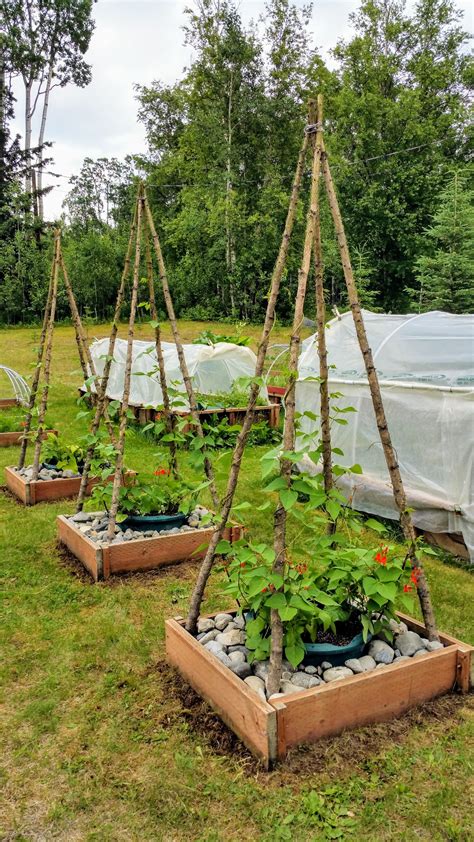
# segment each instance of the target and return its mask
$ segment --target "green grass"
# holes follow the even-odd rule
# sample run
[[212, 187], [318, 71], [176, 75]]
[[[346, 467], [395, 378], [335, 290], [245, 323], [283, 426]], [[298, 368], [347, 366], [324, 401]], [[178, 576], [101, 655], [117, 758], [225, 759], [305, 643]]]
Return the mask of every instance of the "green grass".
[[[232, 739], [216, 718], [174, 679], [164, 665], [164, 618], [185, 612], [196, 571], [196, 563], [93, 585], [78, 567], [65, 558], [55, 544], [55, 515], [74, 511], [73, 500], [43, 505], [26, 510], [5, 494], [0, 494], [1, 580], [0, 689], [0, 840], [146, 840], [215, 842], [244, 839], [279, 840], [448, 840], [462, 842], [472, 839], [472, 744], [474, 715], [472, 698], [447, 697], [392, 723], [369, 727], [296, 751], [275, 771], [266, 775], [238, 742]], [[474, 581], [468, 570], [428, 558], [426, 564], [440, 628], [474, 643]], [[49, 415], [68, 442], [83, 430], [76, 418], [75, 391], [80, 379], [72, 328], [57, 328]], [[25, 374], [31, 374], [38, 328], [0, 332], [0, 360]], [[259, 496], [256, 480], [261, 449], [247, 454], [237, 497], [253, 502], [248, 519], [252, 532], [269, 538], [272, 524], [268, 514], [255, 511]], [[138, 470], [151, 466], [156, 448], [140, 435], [132, 434], [127, 441], [127, 465]], [[217, 576], [208, 590], [205, 609], [222, 608]], [[183, 336], [189, 340], [204, 327], [222, 333], [221, 325], [182, 323]], [[0, 450], [1, 466], [15, 462], [18, 450]], [[92, 327], [91, 337], [107, 335], [107, 327]], [[285, 330], [275, 331], [275, 342], [285, 341]], [[219, 469], [219, 484], [225, 480], [225, 470]], [[258, 328], [248, 329], [255, 338]]]

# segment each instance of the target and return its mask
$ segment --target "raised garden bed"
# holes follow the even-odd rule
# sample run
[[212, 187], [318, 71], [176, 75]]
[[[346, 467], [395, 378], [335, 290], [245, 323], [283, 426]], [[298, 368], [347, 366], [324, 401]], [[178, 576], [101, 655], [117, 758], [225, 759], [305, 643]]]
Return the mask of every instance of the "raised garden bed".
[[[24, 433], [23, 431], [10, 431], [8, 432], [0, 432], [0, 447], [7, 447], [21, 444]], [[58, 435], [58, 430], [45, 430], [42, 437], [44, 440], [49, 434]]]
[[20, 401], [18, 399], [14, 398], [2, 398], [4, 399], [0, 399], [0, 410], [18, 406], [20, 405]]
[[[247, 410], [246, 407], [229, 407], [227, 408], [220, 408], [199, 410], [199, 416], [202, 422], [210, 417], [208, 416], [216, 416], [220, 419], [227, 418], [230, 425], [238, 424], [242, 424]], [[279, 424], [280, 410], [281, 408], [279, 403], [271, 403], [267, 405], [256, 406], [254, 413], [254, 421], [267, 421], [270, 427], [277, 428]], [[138, 423], [145, 424], [160, 418], [162, 414], [161, 411], [139, 405], [134, 405], [130, 403], [128, 408], [133, 412]], [[178, 412], [175, 414], [184, 417], [190, 415], [190, 412]], [[95, 403], [95, 395], [89, 394], [89, 401]], [[85, 390], [81, 388], [79, 392], [82, 397], [85, 393]]]
[[[214, 531], [214, 527], [188, 528], [189, 531], [173, 530], [173, 534], [167, 533], [136, 537], [124, 534], [121, 539], [117, 537], [111, 544], [94, 535], [95, 541], [84, 532], [86, 521], [82, 519], [74, 521], [73, 517], [57, 516], [58, 540], [65, 545], [79, 559], [95, 581], [109, 578], [112, 574], [143, 571], [173, 564], [191, 559], [201, 559], [205, 552], [201, 545], [207, 545]], [[231, 542], [238, 540], [241, 536], [242, 531], [240, 526], [230, 526], [225, 533], [225, 539]], [[91, 513], [89, 519], [102, 517], [104, 513]], [[87, 513], [81, 513], [85, 519]]]
[[[289, 749], [300, 744], [315, 742], [322, 738], [338, 734], [345, 730], [397, 717], [413, 707], [456, 689], [465, 693], [472, 685], [473, 647], [444, 634], [439, 635], [444, 647], [431, 652], [425, 651], [423, 657], [399, 658], [383, 668], [341, 678], [301, 691], [294, 687], [292, 691], [267, 700], [248, 685], [187, 631], [181, 618], [166, 621], [166, 651], [169, 662], [176, 667], [188, 682], [219, 714], [226, 723], [263, 762], [266, 768], [271, 768], [276, 761], [284, 758]], [[426, 637], [424, 625], [409, 617], [399, 614], [410, 630]], [[207, 615], [212, 619], [217, 615]]]
[[274, 403], [278, 403], [280, 406], [283, 402], [283, 399], [286, 392], [286, 388], [281, 386], [269, 385], [267, 383], [267, 390], [270, 400]]
[[[6, 483], [9, 490], [22, 502], [27, 506], [32, 506], [42, 502], [78, 496], [81, 482], [80, 476], [32, 481], [21, 475], [15, 467], [5, 467], [5, 473]], [[87, 484], [86, 493], [88, 496], [96, 484], [102, 482], [101, 478], [90, 477]], [[127, 472], [125, 476], [132, 476], [135, 472]]]

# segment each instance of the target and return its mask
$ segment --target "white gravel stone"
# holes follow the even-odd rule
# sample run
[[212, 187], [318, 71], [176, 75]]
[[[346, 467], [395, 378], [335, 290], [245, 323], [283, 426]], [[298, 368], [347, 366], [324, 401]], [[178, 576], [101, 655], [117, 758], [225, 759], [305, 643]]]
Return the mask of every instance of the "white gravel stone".
[[411, 631], [407, 631], [397, 636], [395, 643], [395, 647], [400, 651], [402, 655], [413, 656], [415, 652], [424, 648], [421, 637], [415, 632]]
[[345, 662], [345, 666], [350, 669], [356, 674], [367, 672], [374, 670], [376, 666], [376, 663], [373, 657], [369, 655], [365, 655], [357, 659], [349, 659]]
[[197, 625], [198, 633], [206, 632], [210, 631], [215, 628], [215, 624], [213, 620], [209, 618], [199, 618]]
[[253, 690], [264, 700], [266, 700], [265, 685], [264, 681], [255, 675], [251, 675], [244, 679], [245, 683]]
[[434, 640], [432, 641], [428, 641], [428, 643], [426, 647], [427, 651], [431, 652], [434, 651], [444, 648], [443, 644], [439, 641]]
[[394, 650], [389, 644], [381, 640], [373, 640], [370, 645], [368, 654], [374, 659], [376, 663], [390, 664], [394, 658]]
[[352, 670], [342, 666], [336, 666], [328, 669], [323, 672], [323, 678], [325, 682], [330, 682], [338, 680], [352, 676], [353, 674]]
[[245, 633], [238, 629], [231, 629], [230, 631], [226, 631], [221, 633], [216, 637], [216, 641], [224, 646], [244, 645], [246, 637]]
[[215, 615], [214, 619], [215, 627], [221, 632], [227, 625], [227, 624], [233, 620], [233, 617], [229, 614], [223, 613]]

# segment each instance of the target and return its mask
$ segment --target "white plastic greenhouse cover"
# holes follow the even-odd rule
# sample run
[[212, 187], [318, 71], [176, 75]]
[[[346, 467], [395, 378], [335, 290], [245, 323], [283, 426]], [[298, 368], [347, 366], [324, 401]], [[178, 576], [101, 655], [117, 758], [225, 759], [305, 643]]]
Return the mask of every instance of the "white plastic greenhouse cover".
[[[474, 560], [474, 316], [433, 312], [417, 315], [386, 315], [363, 311], [364, 321], [378, 374], [389, 428], [397, 455], [415, 525], [430, 532], [461, 532], [473, 562]], [[337, 457], [339, 464], [348, 467], [356, 463], [362, 466], [363, 474], [342, 476], [338, 484], [356, 509], [391, 518], [398, 517], [378, 432], [363, 362], [350, 312], [329, 322], [327, 333], [328, 358], [332, 390], [344, 394], [337, 402], [340, 407], [353, 406], [357, 412], [341, 416], [348, 421], [347, 425], [332, 424], [333, 445], [344, 452], [344, 457]], [[319, 366], [314, 335], [304, 342], [299, 362], [299, 379], [297, 385], [297, 411], [319, 413], [319, 387], [317, 382], [304, 379], [318, 376]], [[306, 433], [319, 429], [318, 423], [303, 417], [302, 427]]]
[[[217, 394], [231, 392], [235, 380], [241, 377], [254, 376], [256, 366], [256, 356], [250, 348], [229, 343], [217, 343], [213, 345], [195, 344], [184, 345], [185, 359], [196, 391], [206, 394]], [[136, 406], [159, 406], [163, 403], [154, 342], [148, 342], [135, 340], [133, 344], [130, 404]], [[107, 396], [113, 400], [122, 400], [124, 384], [124, 375], [127, 347], [127, 340], [117, 339], [108, 383]], [[162, 342], [167, 382], [184, 393], [184, 385], [175, 344], [167, 342]], [[95, 341], [90, 347], [92, 358], [98, 374], [102, 374], [109, 345], [109, 338]]]

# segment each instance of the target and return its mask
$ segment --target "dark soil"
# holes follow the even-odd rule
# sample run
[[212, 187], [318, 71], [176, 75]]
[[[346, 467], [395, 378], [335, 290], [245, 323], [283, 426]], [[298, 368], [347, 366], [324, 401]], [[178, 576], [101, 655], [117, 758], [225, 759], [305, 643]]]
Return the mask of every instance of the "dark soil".
[[[363, 774], [369, 762], [397, 744], [404, 744], [416, 728], [431, 732], [432, 738], [453, 728], [462, 720], [464, 709], [472, 709], [474, 698], [455, 694], [448, 694], [409, 711], [401, 717], [382, 723], [376, 723], [345, 732], [338, 736], [325, 738], [316, 743], [303, 745], [293, 748], [284, 760], [279, 763], [273, 772], [268, 773], [267, 780], [274, 781], [278, 785], [293, 785], [297, 779], [306, 779], [308, 775], [326, 773], [333, 774], [339, 779], [358, 769]], [[217, 755], [228, 756], [243, 765], [249, 774], [259, 774], [263, 767], [239, 739], [207, 704], [165, 660], [155, 664], [159, 679], [169, 701], [173, 700], [172, 709], [163, 715], [161, 723], [162, 727], [173, 727], [183, 722]]]
[[336, 634], [330, 630], [326, 631], [320, 630], [317, 635], [316, 640], [312, 641], [308, 638], [305, 642], [310, 643], [325, 644], [329, 644], [337, 646], [344, 646], [350, 643], [354, 637], [361, 632], [361, 625], [359, 620], [352, 619], [345, 622], [336, 623]]

